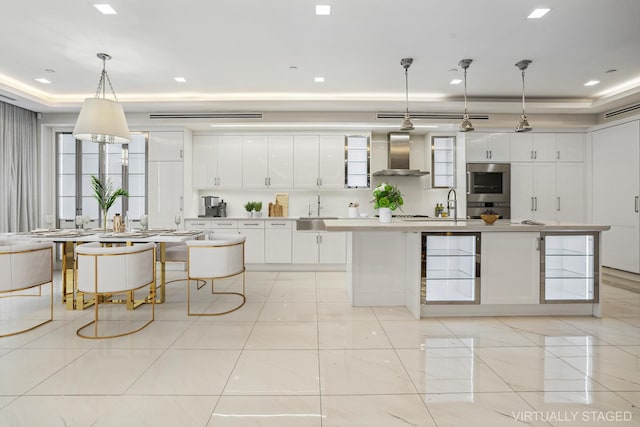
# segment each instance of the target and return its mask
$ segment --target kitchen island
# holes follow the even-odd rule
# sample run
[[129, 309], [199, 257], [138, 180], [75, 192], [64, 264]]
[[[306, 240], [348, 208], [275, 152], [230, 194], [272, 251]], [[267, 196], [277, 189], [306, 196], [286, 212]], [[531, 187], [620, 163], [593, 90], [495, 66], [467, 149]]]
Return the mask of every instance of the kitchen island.
[[602, 225], [555, 223], [543, 225], [528, 225], [502, 220], [487, 226], [482, 220], [427, 220], [420, 218], [394, 219], [392, 223], [382, 224], [376, 218], [324, 220], [327, 232], [348, 232], [347, 247], [347, 289], [353, 306], [405, 306], [416, 318], [438, 316], [599, 315], [600, 235], [610, 227]]

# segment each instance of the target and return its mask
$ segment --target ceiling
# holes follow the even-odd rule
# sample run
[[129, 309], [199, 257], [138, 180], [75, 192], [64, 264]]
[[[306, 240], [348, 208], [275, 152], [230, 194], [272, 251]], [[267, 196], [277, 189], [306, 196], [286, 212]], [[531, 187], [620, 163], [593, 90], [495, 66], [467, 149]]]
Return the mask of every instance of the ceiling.
[[[458, 62], [465, 57], [474, 59], [468, 71], [469, 112], [479, 114], [520, 112], [521, 72], [513, 65], [522, 58], [534, 61], [526, 72], [527, 113], [594, 114], [640, 100], [640, 0], [316, 0], [182, 0], [110, 0], [118, 15], [102, 15], [92, 6], [99, 0], [3, 0], [0, 44], [0, 99], [39, 112], [77, 112], [83, 99], [94, 95], [102, 65], [95, 53], [106, 52], [114, 58], [106, 64], [116, 93], [128, 113], [143, 112], [293, 111], [374, 111], [401, 112], [404, 108], [404, 73], [399, 59], [412, 56], [415, 60], [409, 71], [410, 110], [424, 112], [461, 112], [463, 85], [450, 85], [452, 78], [463, 78]], [[540, 6], [552, 9], [543, 19], [526, 19], [529, 13]], [[316, 3], [332, 5], [331, 16], [315, 16]], [[588, 80], [600, 80], [597, 86], [583, 86]], [[52, 82], [43, 85], [33, 79], [43, 77]], [[326, 78], [324, 83], [313, 82], [318, 75]], [[186, 84], [174, 81], [177, 76], [186, 78]]]

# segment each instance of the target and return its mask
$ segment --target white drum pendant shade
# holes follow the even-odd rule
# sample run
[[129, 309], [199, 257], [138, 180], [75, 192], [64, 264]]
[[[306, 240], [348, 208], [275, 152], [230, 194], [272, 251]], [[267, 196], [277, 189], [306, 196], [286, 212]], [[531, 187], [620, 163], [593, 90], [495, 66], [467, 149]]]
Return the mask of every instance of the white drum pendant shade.
[[87, 98], [84, 102], [74, 129], [73, 135], [76, 139], [85, 140], [101, 143], [117, 143], [121, 144], [131, 142], [130, 134], [122, 105], [116, 101], [104, 98]]

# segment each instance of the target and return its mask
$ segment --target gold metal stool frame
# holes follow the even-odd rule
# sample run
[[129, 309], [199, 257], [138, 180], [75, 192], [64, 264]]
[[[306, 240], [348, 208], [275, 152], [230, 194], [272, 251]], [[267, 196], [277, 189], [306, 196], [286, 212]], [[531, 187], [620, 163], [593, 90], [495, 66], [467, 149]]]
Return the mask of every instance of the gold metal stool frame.
[[[94, 292], [83, 292], [87, 295], [93, 295], [95, 303], [94, 306], [94, 319], [77, 329], [76, 335], [85, 339], [105, 339], [126, 336], [140, 331], [145, 328], [155, 320], [156, 284], [156, 251], [154, 247], [126, 253], [114, 254], [104, 253], [106, 254], [88, 254], [76, 253], [75, 283], [78, 284], [78, 266], [80, 257], [94, 257]], [[98, 335], [99, 308], [100, 300], [105, 300], [109, 298], [113, 295], [131, 293], [150, 285], [150, 291], [149, 296], [146, 300], [151, 303], [151, 319], [139, 328], [119, 334], [111, 335]], [[123, 256], [145, 252], [147, 251], [153, 251], [152, 262], [153, 267], [152, 280], [135, 288], [120, 290], [111, 290], [103, 292], [98, 291], [98, 258], [108, 256]], [[85, 335], [80, 332], [91, 325], [94, 325], [94, 331], [93, 335]]]
[[[245, 240], [241, 242], [221, 245], [199, 245], [198, 248], [227, 248], [235, 246], [242, 246], [242, 267], [241, 271], [222, 276], [198, 277], [192, 277], [190, 268], [191, 260], [191, 252], [194, 247], [188, 246], [187, 274], [187, 312], [188, 316], [218, 316], [230, 313], [240, 309], [246, 303], [245, 288], [245, 274], [246, 268], [244, 264]], [[212, 295], [239, 295], [242, 299], [240, 304], [230, 309], [223, 312], [209, 313], [192, 313], [190, 309], [191, 295], [191, 281], [196, 280], [196, 290], [199, 290], [206, 285], [206, 280], [211, 280], [211, 291]], [[223, 279], [237, 276], [242, 274], [242, 292], [216, 292], [214, 289], [216, 279]], [[199, 286], [199, 281], [204, 281], [204, 284]]]

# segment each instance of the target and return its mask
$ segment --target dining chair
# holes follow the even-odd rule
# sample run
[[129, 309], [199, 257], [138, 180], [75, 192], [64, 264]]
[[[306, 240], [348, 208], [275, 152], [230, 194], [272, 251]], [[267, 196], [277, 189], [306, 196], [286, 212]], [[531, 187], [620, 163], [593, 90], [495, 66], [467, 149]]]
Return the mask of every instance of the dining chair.
[[[244, 249], [246, 237], [236, 234], [212, 234], [208, 240], [190, 240], [186, 242], [188, 249], [187, 271], [188, 275], [187, 298], [188, 316], [215, 316], [230, 313], [242, 307], [246, 303], [245, 290], [245, 274]], [[200, 293], [209, 279], [211, 283], [211, 295], [236, 295], [241, 297], [239, 304], [235, 305], [230, 309], [211, 313], [195, 313], [191, 311], [191, 282], [196, 281], [195, 291]], [[229, 278], [242, 275], [242, 292], [215, 291], [215, 280]]]
[[[0, 324], [9, 325], [6, 331], [0, 327], [0, 338], [24, 333], [47, 323], [53, 320], [53, 242], [38, 242], [27, 240], [2, 239], [0, 243]], [[46, 297], [41, 290], [45, 284], [50, 284], [49, 295], [49, 306], [46, 320], [34, 319], [38, 310], [37, 305], [31, 303], [32, 299]], [[19, 306], [11, 305], [6, 311], [1, 308], [20, 297], [24, 298]], [[29, 291], [37, 287], [37, 293]], [[18, 314], [18, 318], [14, 318], [14, 312]], [[21, 325], [16, 327], [14, 323]]]
[[[99, 241], [76, 246], [76, 281], [78, 291], [94, 296], [94, 319], [77, 330], [76, 334], [82, 338], [95, 339], [111, 338], [129, 335], [141, 330], [150, 324], [155, 319], [155, 290], [156, 272], [155, 268], [156, 252], [155, 243], [145, 243], [123, 246], [103, 246]], [[114, 302], [113, 295], [127, 294], [127, 301], [133, 301], [134, 291], [149, 286], [149, 295], [145, 302], [151, 303], [151, 319], [138, 328], [132, 329], [119, 333], [100, 334], [99, 325], [113, 321], [109, 320], [99, 320], [100, 306]], [[93, 324], [93, 334], [86, 334], [82, 331]], [[131, 313], [126, 317], [132, 317]]]

